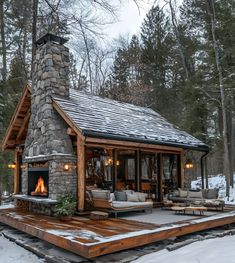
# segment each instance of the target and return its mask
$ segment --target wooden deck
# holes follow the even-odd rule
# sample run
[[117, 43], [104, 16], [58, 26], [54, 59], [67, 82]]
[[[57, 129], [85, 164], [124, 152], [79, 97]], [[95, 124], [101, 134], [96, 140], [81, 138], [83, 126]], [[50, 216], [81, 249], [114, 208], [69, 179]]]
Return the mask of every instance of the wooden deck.
[[4, 223], [24, 232], [30, 234], [55, 245], [75, 253], [86, 258], [90, 258], [139, 246], [147, 244], [168, 238], [173, 237], [228, 224], [235, 222], [235, 211], [217, 214], [212, 216], [206, 217], [165, 225], [159, 225], [136, 222], [122, 219], [111, 219], [99, 221], [94, 221], [84, 217], [75, 217], [68, 223], [61, 222], [55, 218], [22, 211], [13, 208], [9, 209], [0, 210], [0, 222]]

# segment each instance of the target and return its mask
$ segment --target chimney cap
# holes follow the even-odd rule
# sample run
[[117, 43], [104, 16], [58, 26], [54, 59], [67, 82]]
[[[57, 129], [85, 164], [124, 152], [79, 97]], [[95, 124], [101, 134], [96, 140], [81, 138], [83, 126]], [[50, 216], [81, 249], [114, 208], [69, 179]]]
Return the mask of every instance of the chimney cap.
[[69, 40], [62, 37], [49, 33], [48, 33], [44, 35], [35, 42], [36, 46], [36, 47], [46, 44], [48, 42], [54, 42], [59, 44], [62, 45], [68, 41]]

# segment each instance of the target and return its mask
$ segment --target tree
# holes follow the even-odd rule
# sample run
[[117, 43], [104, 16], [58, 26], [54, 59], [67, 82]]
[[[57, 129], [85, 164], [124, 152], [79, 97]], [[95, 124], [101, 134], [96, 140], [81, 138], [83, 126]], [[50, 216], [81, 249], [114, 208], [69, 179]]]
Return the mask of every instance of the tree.
[[225, 96], [225, 91], [223, 79], [223, 75], [220, 60], [218, 41], [217, 39], [215, 29], [216, 31], [216, 13], [215, 9], [214, 0], [208, 0], [207, 3], [208, 1], [209, 12], [211, 20], [211, 28], [212, 40], [215, 58], [216, 68], [218, 73], [218, 77], [220, 94], [221, 109], [222, 113], [223, 135], [223, 145], [224, 149], [223, 158], [223, 167], [226, 180], [226, 195], [229, 199], [230, 179], [229, 167], [230, 169], [229, 160], [228, 138], [227, 124], [226, 107]]
[[2, 62], [2, 77], [3, 81], [5, 81], [7, 76], [7, 60], [6, 62], [7, 56], [6, 47], [5, 30], [5, 19], [4, 0], [1, 0], [0, 3], [0, 14], [1, 38], [1, 44]]
[[149, 95], [149, 104], [154, 109], [158, 111], [170, 120], [177, 119], [177, 115], [175, 110], [176, 108], [181, 109], [177, 106], [180, 101], [178, 89], [176, 82], [178, 79], [176, 69], [177, 69], [175, 57], [175, 41], [169, 18], [158, 5], [151, 8], [143, 22], [141, 29], [142, 51], [143, 75], [144, 83], [151, 87], [151, 91]]

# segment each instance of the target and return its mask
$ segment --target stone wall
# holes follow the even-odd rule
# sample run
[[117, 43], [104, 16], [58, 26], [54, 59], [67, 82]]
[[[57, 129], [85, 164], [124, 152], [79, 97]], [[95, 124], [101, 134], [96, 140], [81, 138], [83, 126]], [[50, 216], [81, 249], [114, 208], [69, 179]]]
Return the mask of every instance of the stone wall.
[[52, 103], [51, 95], [57, 95], [65, 97], [69, 97], [69, 50], [64, 46], [51, 42], [47, 42], [47, 43], [39, 47], [36, 52], [36, 57], [34, 67], [31, 101], [31, 114], [25, 146], [25, 151], [24, 155], [30, 157], [41, 155], [55, 154], [57, 153], [68, 154], [72, 154], [73, 152], [71, 141], [67, 133], [67, 125], [53, 108]]
[[[50, 161], [49, 162], [49, 198], [53, 199], [57, 199], [58, 197], [63, 195], [65, 194], [69, 194], [75, 197], [76, 199], [77, 195], [77, 187], [76, 166], [76, 159], [74, 158], [62, 156], [56, 156]], [[70, 167], [68, 171], [64, 171], [64, 164], [69, 164], [69, 168]]]

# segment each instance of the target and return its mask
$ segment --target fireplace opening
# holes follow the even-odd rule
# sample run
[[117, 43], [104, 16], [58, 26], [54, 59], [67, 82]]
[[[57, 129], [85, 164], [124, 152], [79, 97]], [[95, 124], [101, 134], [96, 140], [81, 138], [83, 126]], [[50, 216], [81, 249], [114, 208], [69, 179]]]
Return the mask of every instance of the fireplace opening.
[[48, 169], [42, 168], [37, 168], [37, 170], [34, 169], [36, 168], [31, 168], [33, 169], [29, 169], [28, 174], [28, 195], [34, 196], [37, 197], [48, 197], [49, 189], [48, 181], [49, 174]]

